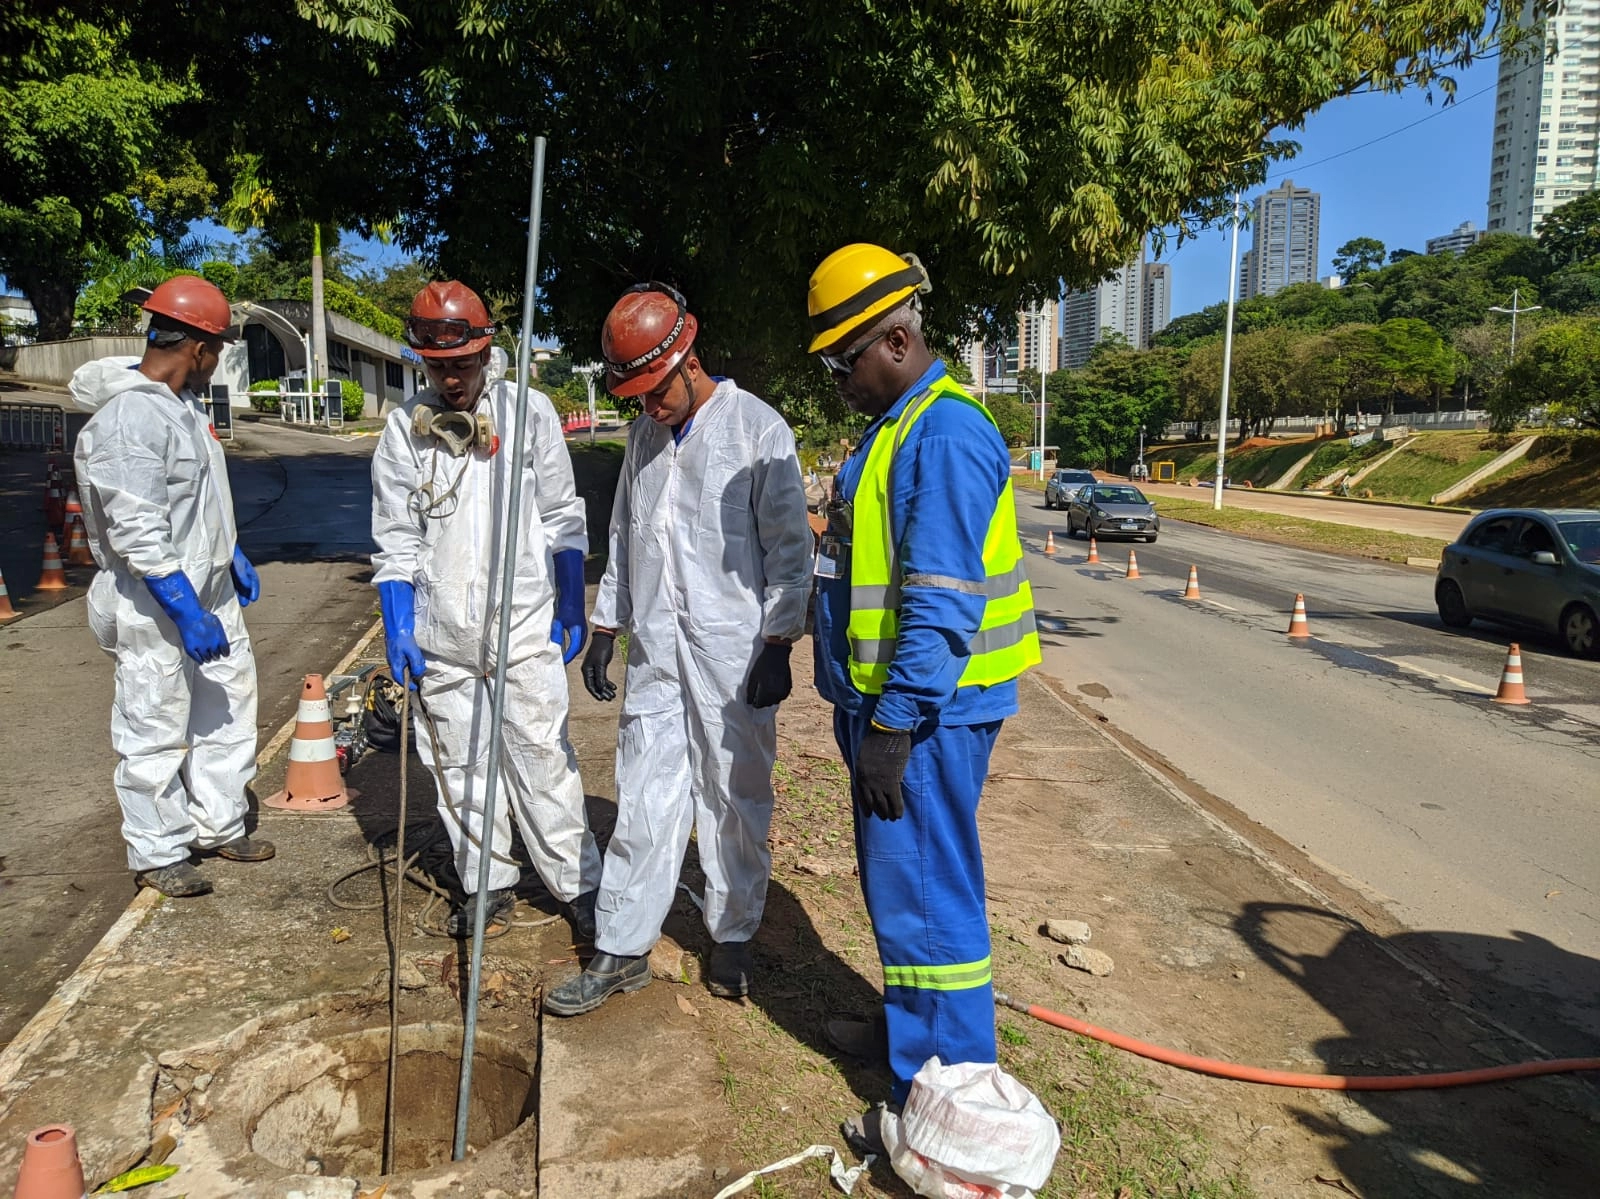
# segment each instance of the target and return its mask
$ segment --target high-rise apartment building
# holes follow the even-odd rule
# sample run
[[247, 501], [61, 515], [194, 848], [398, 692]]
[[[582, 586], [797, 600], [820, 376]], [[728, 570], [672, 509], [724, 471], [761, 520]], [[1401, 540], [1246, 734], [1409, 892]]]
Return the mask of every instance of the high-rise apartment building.
[[1472, 221], [1460, 223], [1451, 233], [1427, 239], [1425, 247], [1427, 255], [1461, 254], [1484, 236], [1486, 231], [1477, 228]]
[[1143, 291], [1145, 268], [1143, 246], [1138, 255], [1110, 278], [1087, 289], [1069, 292], [1062, 302], [1060, 365], [1071, 368], [1081, 367], [1087, 362], [1093, 349], [1109, 332], [1122, 336], [1130, 346], [1139, 347], [1144, 344], [1142, 331], [1144, 314]]
[[1251, 246], [1241, 262], [1240, 298], [1247, 299], [1260, 295], [1273, 295], [1287, 286], [1317, 281], [1320, 222], [1320, 194], [1305, 188], [1297, 188], [1290, 179], [1279, 187], [1269, 190], [1255, 198]]
[[[1566, 202], [1596, 187], [1596, 140], [1600, 130], [1600, 0], [1567, 0], [1546, 20], [1544, 38], [1501, 55], [1489, 179], [1488, 231], [1533, 235], [1546, 215]], [[1525, 28], [1538, 20], [1540, 6], [1527, 0], [1518, 19]]]
[[1021, 369], [1031, 371], [1042, 370], [1047, 374], [1060, 368], [1060, 351], [1059, 332], [1060, 310], [1059, 302], [1052, 300], [1039, 305], [1033, 305], [1018, 313], [1018, 362]]
[[1137, 344], [1139, 348], [1149, 348], [1154, 338], [1170, 321], [1171, 293], [1172, 278], [1170, 265], [1165, 263], [1147, 263], [1142, 267], [1140, 335]]

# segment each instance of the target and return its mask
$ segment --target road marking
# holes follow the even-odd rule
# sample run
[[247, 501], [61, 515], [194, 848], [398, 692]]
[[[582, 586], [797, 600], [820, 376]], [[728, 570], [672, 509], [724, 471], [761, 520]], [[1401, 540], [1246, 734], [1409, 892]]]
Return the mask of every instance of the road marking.
[[1204, 598], [1202, 602], [1221, 609], [1232, 612], [1238, 612], [1241, 610], [1231, 606], [1209, 598]]
[[1488, 687], [1481, 683], [1465, 680], [1458, 677], [1430, 670], [1407, 660], [1397, 658], [1389, 659], [1376, 655], [1372, 655], [1379, 660], [1387, 661], [1398, 668], [1407, 671], [1482, 694], [1491, 695], [1495, 694], [1495, 689]]

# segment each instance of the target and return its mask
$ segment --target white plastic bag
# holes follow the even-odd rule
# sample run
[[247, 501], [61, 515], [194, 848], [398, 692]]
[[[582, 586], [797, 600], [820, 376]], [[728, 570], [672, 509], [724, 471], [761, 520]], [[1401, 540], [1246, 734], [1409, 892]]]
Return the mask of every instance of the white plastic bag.
[[881, 1132], [894, 1171], [923, 1199], [1030, 1199], [1049, 1177], [1061, 1142], [1057, 1124], [1035, 1095], [996, 1064], [964, 1063], [945, 1066], [934, 1056], [915, 1075], [902, 1114], [884, 1113]]

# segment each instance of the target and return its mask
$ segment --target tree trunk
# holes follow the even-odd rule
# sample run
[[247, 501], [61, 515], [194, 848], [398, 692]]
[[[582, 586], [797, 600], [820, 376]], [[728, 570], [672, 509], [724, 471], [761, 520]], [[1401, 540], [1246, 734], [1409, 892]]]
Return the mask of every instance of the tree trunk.
[[25, 294], [34, 309], [37, 319], [37, 339], [41, 341], [61, 340], [71, 336], [74, 317], [75, 302], [79, 288], [77, 280], [64, 279], [58, 273], [45, 276], [31, 272], [12, 274], [9, 280]]
[[308, 368], [308, 388], [314, 385], [313, 380], [325, 381], [331, 377], [328, 356], [325, 319], [323, 261], [321, 250], [320, 224], [313, 224], [312, 286], [311, 316], [312, 350], [316, 365]]

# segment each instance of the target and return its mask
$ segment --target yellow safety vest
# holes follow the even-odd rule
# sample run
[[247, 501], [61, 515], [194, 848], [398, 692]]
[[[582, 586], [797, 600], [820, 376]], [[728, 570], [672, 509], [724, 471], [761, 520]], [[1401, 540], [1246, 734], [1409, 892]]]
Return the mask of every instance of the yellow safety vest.
[[903, 587], [938, 587], [985, 595], [986, 604], [979, 630], [968, 644], [969, 658], [958, 686], [991, 685], [1016, 678], [1042, 660], [1032, 598], [1017, 530], [1012, 484], [1008, 478], [988, 524], [983, 551], [984, 581], [902, 575], [890, 524], [896, 455], [916, 422], [940, 399], [971, 404], [993, 423], [993, 417], [948, 376], [942, 376], [904, 409], [898, 420], [881, 428], [872, 443], [854, 496], [850, 556], [849, 669], [853, 685], [864, 694], [881, 694], [897, 647], [899, 598]]

